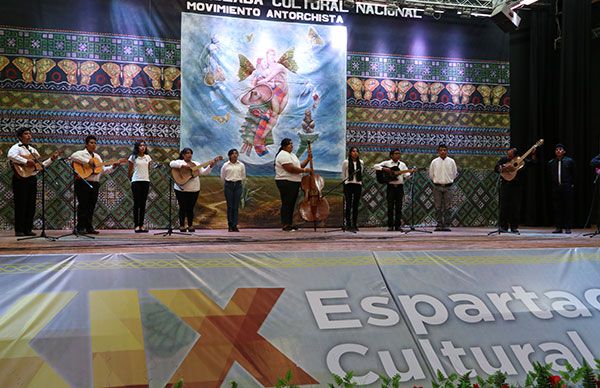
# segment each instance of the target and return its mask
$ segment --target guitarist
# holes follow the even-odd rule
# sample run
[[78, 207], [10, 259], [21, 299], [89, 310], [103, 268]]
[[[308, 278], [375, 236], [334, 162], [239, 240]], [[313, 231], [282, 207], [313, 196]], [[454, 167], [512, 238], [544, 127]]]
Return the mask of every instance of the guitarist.
[[[521, 200], [522, 174], [518, 174], [511, 180], [507, 180], [500, 175], [500, 184], [499, 195], [500, 205], [499, 224], [500, 232], [507, 233], [509, 228], [512, 233], [519, 233], [518, 227], [521, 204]], [[517, 147], [511, 147], [507, 152], [506, 156], [498, 160], [495, 167], [495, 171], [500, 174], [507, 163], [511, 162], [517, 155]], [[532, 149], [531, 158], [524, 159], [525, 166], [537, 161], [536, 148]]]
[[[176, 197], [179, 207], [179, 215], [180, 231], [193, 233], [195, 230], [193, 225], [194, 219], [194, 208], [200, 192], [200, 180], [198, 175], [209, 175], [215, 163], [213, 159], [208, 166], [199, 170], [199, 174], [192, 174], [191, 179], [181, 186], [175, 183], [174, 186]], [[201, 163], [192, 160], [193, 150], [186, 147], [180, 151], [179, 158], [170, 162], [171, 169], [180, 169], [187, 170], [192, 173], [191, 168]], [[188, 222], [188, 226], [186, 231], [185, 224], [186, 217]]]
[[[22, 178], [14, 167], [13, 174], [12, 183], [14, 206], [14, 218], [15, 236], [37, 236], [32, 230], [36, 206], [37, 184], [37, 178], [35, 174]], [[19, 165], [34, 168], [40, 155], [36, 149], [31, 145], [32, 134], [30, 129], [26, 128], [20, 128], [16, 133], [19, 141], [10, 148], [7, 156], [12, 165]], [[57, 158], [58, 154], [56, 153], [42, 163], [43, 167], [47, 167]]]
[[392, 178], [387, 184], [387, 191], [386, 195], [387, 199], [387, 221], [388, 231], [403, 231], [401, 227], [402, 223], [402, 206], [404, 194], [403, 186], [405, 179], [409, 178], [411, 174], [408, 172], [401, 174], [395, 174], [394, 171], [408, 170], [406, 164], [400, 160], [401, 154], [399, 149], [397, 148], [391, 150], [389, 154], [391, 159], [374, 165], [374, 169], [377, 171], [381, 170], [393, 176]]
[[[101, 175], [110, 173], [120, 164], [117, 162], [108, 167], [103, 167], [101, 173], [93, 173], [84, 179], [77, 174], [75, 177], [75, 193], [77, 200], [77, 221], [76, 232], [79, 234], [98, 234], [99, 232], [92, 225], [94, 213], [99, 193], [99, 182]], [[102, 163], [102, 159], [100, 155], [95, 152], [97, 147], [97, 138], [93, 135], [88, 135], [85, 139], [85, 148], [72, 154], [70, 158], [73, 163], [78, 163], [81, 165], [87, 165], [93, 169], [97, 167], [94, 160], [98, 163]]]
[[449, 227], [451, 221], [449, 211], [452, 199], [451, 194], [451, 187], [458, 174], [456, 164], [454, 160], [448, 156], [448, 149], [446, 144], [440, 144], [437, 149], [438, 157], [432, 160], [429, 169], [429, 175], [434, 185], [433, 187], [434, 203], [436, 210], [437, 225], [434, 231], [451, 231]]

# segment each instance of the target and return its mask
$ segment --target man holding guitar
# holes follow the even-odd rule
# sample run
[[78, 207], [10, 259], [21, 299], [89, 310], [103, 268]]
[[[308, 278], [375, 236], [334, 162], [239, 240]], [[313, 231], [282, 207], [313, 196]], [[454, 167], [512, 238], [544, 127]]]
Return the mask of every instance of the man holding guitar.
[[[537, 160], [536, 153], [536, 147], [544, 143], [542, 138], [524, 154], [521, 156], [517, 156], [517, 148], [513, 147], [507, 150], [507, 155], [496, 162], [495, 171], [500, 174], [499, 203], [499, 231], [503, 233], [507, 233], [510, 226], [511, 233], [519, 234], [518, 227], [521, 203], [521, 178], [522, 174], [517, 174], [525, 165]], [[527, 157], [531, 154], [531, 158]]]
[[37, 150], [30, 144], [32, 137], [31, 131], [26, 128], [22, 128], [16, 131], [19, 142], [10, 148], [7, 156], [13, 169], [13, 175], [12, 182], [14, 206], [14, 218], [15, 236], [37, 236], [32, 230], [36, 206], [37, 186], [37, 179], [36, 174], [43, 169], [51, 164], [59, 156], [57, 151], [49, 158], [42, 163], [38, 162], [41, 157]]
[[121, 159], [107, 162], [103, 162], [99, 154], [95, 153], [97, 146], [97, 138], [93, 135], [88, 135], [85, 139], [85, 149], [73, 153], [70, 158], [73, 164], [73, 168], [75, 172], [75, 193], [78, 202], [77, 207], [77, 223], [76, 230], [78, 234], [98, 234], [99, 232], [94, 229], [92, 223], [95, 209], [99, 193], [99, 182], [101, 175], [110, 173], [121, 164], [126, 163], [127, 159]]
[[388, 231], [403, 231], [401, 227], [402, 223], [402, 206], [404, 194], [403, 186], [405, 179], [409, 178], [411, 174], [415, 170], [408, 169], [405, 163], [400, 161], [401, 151], [397, 148], [390, 151], [390, 159], [374, 165], [375, 172], [378, 172], [378, 182], [387, 181], [387, 219]]
[[434, 203], [436, 210], [436, 215], [437, 223], [435, 231], [451, 231], [449, 227], [451, 221], [449, 211], [451, 204], [451, 187], [458, 174], [456, 164], [454, 160], [447, 156], [448, 152], [448, 147], [444, 144], [440, 144], [437, 149], [438, 157], [432, 160], [429, 169], [429, 175], [434, 185], [433, 193], [434, 197]]

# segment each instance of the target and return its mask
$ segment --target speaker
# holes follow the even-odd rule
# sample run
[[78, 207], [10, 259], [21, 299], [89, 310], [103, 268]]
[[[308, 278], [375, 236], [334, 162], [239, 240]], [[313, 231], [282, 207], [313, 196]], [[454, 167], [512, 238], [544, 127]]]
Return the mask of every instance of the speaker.
[[521, 19], [519, 15], [507, 5], [503, 4], [504, 5], [500, 5], [493, 10], [491, 17], [500, 28], [505, 32], [510, 32], [516, 30], [520, 23]]

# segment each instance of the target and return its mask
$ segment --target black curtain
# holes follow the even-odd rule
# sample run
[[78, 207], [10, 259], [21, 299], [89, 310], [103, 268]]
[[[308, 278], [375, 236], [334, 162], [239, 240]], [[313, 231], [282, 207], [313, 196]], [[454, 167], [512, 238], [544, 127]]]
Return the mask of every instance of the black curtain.
[[559, 142], [565, 145], [569, 156], [576, 160], [579, 174], [576, 181], [576, 207], [575, 222], [577, 226], [583, 226], [591, 202], [593, 173], [589, 165], [590, 159], [598, 153], [598, 115], [594, 116], [596, 125], [592, 126], [591, 93], [594, 83], [598, 86], [598, 77], [593, 78], [590, 71], [593, 58], [591, 36], [591, 0], [544, 2], [525, 14], [524, 26], [518, 31], [511, 33], [511, 135], [513, 143], [523, 152], [541, 138], [545, 138], [545, 144], [538, 152], [538, 163], [526, 171], [523, 205], [522, 222], [528, 225], [551, 225], [553, 218], [551, 213], [550, 186], [546, 163], [554, 157], [554, 145]]

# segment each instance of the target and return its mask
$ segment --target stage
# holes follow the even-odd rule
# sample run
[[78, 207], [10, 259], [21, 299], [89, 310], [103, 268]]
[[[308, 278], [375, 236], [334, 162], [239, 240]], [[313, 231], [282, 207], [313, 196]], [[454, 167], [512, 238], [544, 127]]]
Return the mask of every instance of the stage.
[[[270, 252], [293, 251], [420, 251], [443, 250], [520, 249], [594, 247], [600, 246], [600, 235], [593, 238], [582, 235], [594, 232], [594, 229], [574, 229], [572, 234], [552, 234], [552, 228], [520, 228], [520, 235], [509, 233], [487, 235], [494, 228], [480, 228], [454, 227], [451, 232], [440, 232], [426, 233], [414, 231], [407, 234], [400, 232], [389, 232], [384, 228], [361, 228], [358, 233], [344, 232], [335, 228], [321, 229], [303, 228], [293, 232], [285, 232], [279, 229], [243, 229], [238, 233], [233, 233], [223, 229], [196, 229], [195, 234], [163, 236], [154, 234], [164, 232], [160, 230], [153, 230], [145, 234], [137, 234], [130, 230], [102, 230], [92, 239], [82, 236], [68, 236], [55, 241], [40, 238], [18, 241], [11, 231], [0, 231], [0, 255], [20, 254], [71, 253], [147, 253], [170, 252], [174, 253], [213, 252]], [[62, 230], [52, 230], [45, 233], [54, 238], [70, 232]], [[419, 228], [418, 230], [433, 231], [433, 228]]]

